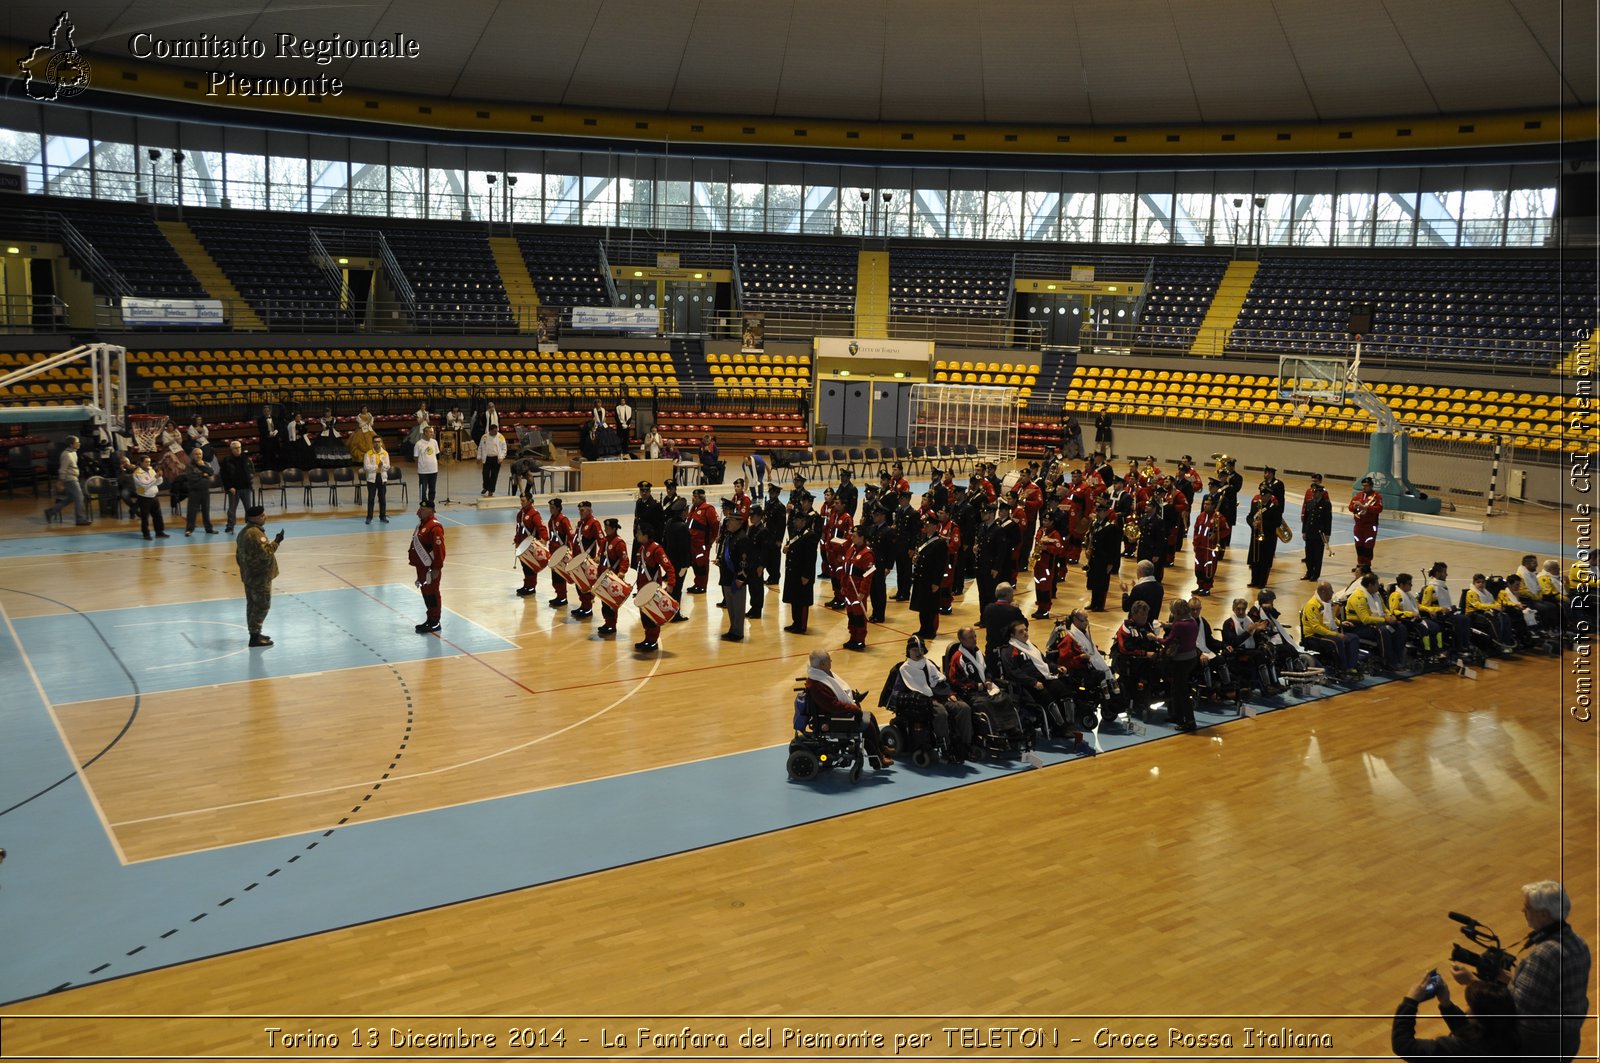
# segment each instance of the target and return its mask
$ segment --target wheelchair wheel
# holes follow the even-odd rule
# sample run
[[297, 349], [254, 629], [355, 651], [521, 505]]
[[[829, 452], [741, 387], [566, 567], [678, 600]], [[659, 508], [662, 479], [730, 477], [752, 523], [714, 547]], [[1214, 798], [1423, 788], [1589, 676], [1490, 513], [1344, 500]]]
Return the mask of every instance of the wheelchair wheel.
[[863, 772], [863, 762], [861, 758], [857, 757], [852, 764], [849, 773], [849, 781], [853, 784], [860, 782]]
[[816, 755], [808, 750], [798, 750], [791, 753], [786, 764], [788, 776], [792, 779], [799, 781], [807, 781], [815, 777], [819, 772], [820, 764]]
[[932, 758], [928, 750], [923, 748], [919, 748], [912, 753], [912, 761], [913, 765], [919, 768], [928, 768], [932, 762]]
[[897, 755], [903, 747], [904, 739], [900, 729], [894, 724], [889, 724], [881, 728], [880, 732], [879, 743], [883, 751], [891, 756]]

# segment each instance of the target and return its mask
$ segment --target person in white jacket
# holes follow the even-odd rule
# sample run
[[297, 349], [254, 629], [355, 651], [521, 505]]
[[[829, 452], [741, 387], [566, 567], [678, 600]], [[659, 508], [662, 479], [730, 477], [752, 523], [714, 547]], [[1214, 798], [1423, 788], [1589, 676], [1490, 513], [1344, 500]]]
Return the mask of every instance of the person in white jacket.
[[367, 498], [367, 512], [366, 523], [371, 524], [373, 517], [374, 504], [376, 500], [380, 522], [388, 523], [386, 512], [386, 486], [391, 465], [390, 457], [380, 437], [375, 437], [373, 445], [364, 455], [362, 469], [362, 479], [366, 486]]
[[419, 499], [422, 504], [434, 506], [439, 465], [440, 448], [431, 427], [426, 427], [412, 449], [419, 480]]
[[501, 435], [497, 424], [490, 423], [478, 445], [478, 457], [482, 466], [483, 484], [481, 497], [493, 497], [496, 489], [501, 461], [507, 456], [507, 447], [504, 439]]

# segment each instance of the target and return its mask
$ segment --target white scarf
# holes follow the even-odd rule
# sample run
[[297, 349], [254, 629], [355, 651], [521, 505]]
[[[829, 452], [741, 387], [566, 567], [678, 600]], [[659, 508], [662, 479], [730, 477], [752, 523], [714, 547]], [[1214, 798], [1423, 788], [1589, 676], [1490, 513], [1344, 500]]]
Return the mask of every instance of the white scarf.
[[1094, 668], [1104, 674], [1110, 674], [1110, 666], [1093, 642], [1088, 632], [1079, 629], [1074, 625], [1069, 627], [1069, 634], [1089, 659]]
[[1540, 579], [1549, 581], [1553, 590], [1554, 595], [1558, 597], [1565, 597], [1565, 592], [1563, 580], [1559, 573], [1555, 573], [1544, 571], [1539, 574]]
[[962, 646], [957, 650], [969, 663], [972, 669], [977, 675], [980, 684], [987, 683], [986, 666], [982, 655], [976, 651]]
[[1435, 589], [1436, 605], [1447, 611], [1453, 611], [1456, 607], [1456, 599], [1449, 586], [1444, 580], [1430, 577], [1427, 584]]
[[1244, 630], [1254, 622], [1247, 615], [1243, 617], [1231, 614], [1228, 619], [1234, 626], [1234, 630], [1244, 636], [1239, 645], [1250, 650], [1256, 648], [1256, 639], [1254, 634], [1244, 635]]
[[1535, 599], [1541, 598], [1542, 594], [1537, 574], [1530, 572], [1524, 567], [1519, 565], [1516, 573], [1522, 581], [1525, 592]]
[[915, 661], [908, 658], [899, 667], [900, 678], [910, 690], [931, 698], [933, 694], [933, 688], [943, 677], [936, 667], [926, 659]]
[[1420, 608], [1415, 598], [1407, 591], [1402, 588], [1395, 587], [1400, 599], [1401, 611], [1417, 614], [1420, 614]]
[[1324, 625], [1336, 631], [1340, 630], [1336, 617], [1333, 599], [1323, 601], [1318, 594]]
[[857, 704], [853, 691], [835, 676], [814, 667], [808, 667], [807, 674], [807, 679], [816, 681], [828, 687], [839, 701], [847, 705], [853, 706]]
[[1030, 642], [1014, 638], [1010, 640], [1010, 645], [1023, 653], [1035, 668], [1041, 678], [1051, 678], [1052, 673], [1038, 650]]

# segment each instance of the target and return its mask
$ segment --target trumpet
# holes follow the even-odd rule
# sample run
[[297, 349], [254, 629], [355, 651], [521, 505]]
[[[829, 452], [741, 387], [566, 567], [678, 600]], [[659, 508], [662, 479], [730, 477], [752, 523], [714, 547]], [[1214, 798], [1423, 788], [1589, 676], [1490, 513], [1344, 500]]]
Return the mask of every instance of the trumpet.
[[1265, 507], [1260, 507], [1257, 512], [1251, 519], [1251, 526], [1255, 533], [1255, 539], [1258, 543], [1265, 542], [1268, 536], [1264, 526]]

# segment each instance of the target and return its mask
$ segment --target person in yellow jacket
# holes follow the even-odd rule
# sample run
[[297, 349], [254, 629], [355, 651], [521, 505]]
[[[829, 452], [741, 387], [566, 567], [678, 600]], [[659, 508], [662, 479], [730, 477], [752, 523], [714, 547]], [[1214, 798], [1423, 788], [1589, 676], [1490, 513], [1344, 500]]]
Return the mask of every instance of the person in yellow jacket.
[[1557, 599], [1545, 597], [1540, 578], [1542, 574], [1536, 555], [1524, 555], [1516, 574], [1522, 589], [1515, 595], [1525, 609], [1531, 609], [1537, 618], [1537, 625], [1543, 632], [1555, 635], [1561, 630], [1563, 603]]
[[1368, 573], [1351, 593], [1346, 602], [1346, 618], [1357, 625], [1356, 630], [1362, 641], [1376, 644], [1379, 648], [1384, 666], [1393, 672], [1405, 668], [1406, 648], [1406, 635], [1398, 620], [1389, 614], [1382, 594], [1380, 582], [1376, 574]]
[[1412, 592], [1413, 576], [1409, 573], [1398, 573], [1388, 599], [1388, 613], [1399, 621], [1410, 637], [1418, 641], [1424, 655], [1437, 658], [1443, 654], [1443, 629], [1439, 623], [1423, 614], [1420, 604]]
[[1488, 589], [1486, 578], [1481, 572], [1473, 575], [1472, 585], [1465, 593], [1465, 611], [1473, 626], [1488, 633], [1503, 652], [1512, 652], [1515, 648], [1515, 633], [1511, 619], [1503, 610], [1495, 595]]
[[1355, 673], [1358, 666], [1360, 639], [1354, 631], [1354, 622], [1336, 620], [1332, 601], [1333, 595], [1331, 583], [1320, 580], [1313, 594], [1301, 608], [1301, 643], [1309, 650], [1322, 656], [1325, 661], [1336, 661], [1338, 670], [1345, 673]]
[[1448, 582], [1448, 564], [1441, 561], [1433, 564], [1429, 569], [1418, 603], [1423, 616], [1438, 623], [1451, 633], [1453, 644], [1458, 655], [1463, 657], [1475, 651], [1472, 637], [1473, 627], [1468, 617], [1457, 604], [1457, 599]]

